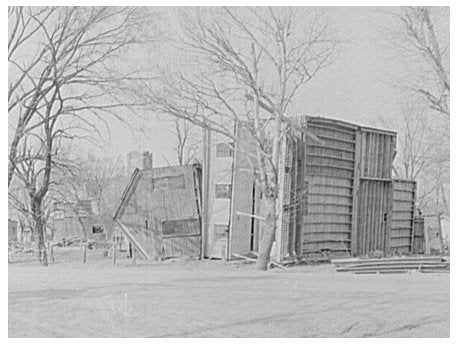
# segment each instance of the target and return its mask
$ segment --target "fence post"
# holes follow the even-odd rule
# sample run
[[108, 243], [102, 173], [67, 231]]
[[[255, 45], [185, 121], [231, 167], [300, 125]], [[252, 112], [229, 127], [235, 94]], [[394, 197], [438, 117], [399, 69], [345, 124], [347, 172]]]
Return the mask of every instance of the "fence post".
[[117, 245], [117, 233], [116, 231], [113, 239], [113, 265], [117, 264], [116, 263]]
[[132, 265], [136, 266], [134, 265], [136, 265], [136, 260], [137, 256], [136, 247], [134, 246], [132, 250]]

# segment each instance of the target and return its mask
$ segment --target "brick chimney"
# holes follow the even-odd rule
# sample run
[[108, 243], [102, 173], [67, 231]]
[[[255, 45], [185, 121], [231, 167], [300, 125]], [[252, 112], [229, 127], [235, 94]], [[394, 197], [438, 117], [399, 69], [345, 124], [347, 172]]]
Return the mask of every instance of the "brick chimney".
[[153, 168], [153, 160], [152, 153], [147, 151], [144, 151], [143, 154], [143, 170], [149, 170]]

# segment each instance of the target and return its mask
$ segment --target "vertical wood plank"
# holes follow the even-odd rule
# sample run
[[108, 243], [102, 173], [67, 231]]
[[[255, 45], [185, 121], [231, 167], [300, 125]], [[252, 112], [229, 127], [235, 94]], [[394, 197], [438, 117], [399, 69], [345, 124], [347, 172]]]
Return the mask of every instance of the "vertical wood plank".
[[362, 148], [362, 137], [361, 128], [356, 131], [355, 143], [354, 164], [353, 188], [352, 211], [351, 239], [351, 255], [356, 257], [358, 250], [357, 251], [358, 234], [358, 220], [359, 200], [360, 194], [359, 190], [360, 184], [361, 152]]
[[[368, 234], [366, 244], [366, 254], [369, 254], [373, 249], [373, 238], [375, 227], [375, 218], [376, 188], [377, 182], [372, 180], [370, 181], [369, 182], [369, 193], [368, 191], [369, 196], [368, 213], [369, 221], [369, 225], [367, 229]], [[373, 143], [372, 146], [374, 146]]]
[[412, 233], [411, 244], [410, 253], [412, 254], [414, 253], [415, 235], [414, 225], [415, 223], [415, 208], [417, 193], [416, 187], [416, 183], [415, 181], [412, 185], [413, 196], [412, 209], [412, 216], [411, 227]]
[[387, 256], [390, 254], [391, 248], [391, 230], [392, 226], [393, 208], [393, 181], [392, 181], [387, 184], [387, 201], [388, 199], [387, 206], [387, 221], [385, 227], [385, 253]]

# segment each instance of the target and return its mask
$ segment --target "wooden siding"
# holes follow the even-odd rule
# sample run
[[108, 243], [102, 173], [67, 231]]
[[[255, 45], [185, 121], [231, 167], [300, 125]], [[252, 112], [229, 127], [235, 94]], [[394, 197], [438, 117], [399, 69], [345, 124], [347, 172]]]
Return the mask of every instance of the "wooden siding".
[[373, 131], [368, 131], [363, 128], [362, 131], [362, 138], [361, 147], [362, 151], [361, 158], [361, 177], [366, 177], [382, 179], [391, 179], [392, 161], [394, 157], [394, 152], [396, 139], [396, 135], [389, 135]]
[[390, 254], [390, 245], [392, 210], [393, 185], [391, 176], [392, 162], [394, 155], [396, 136], [394, 133], [384, 132], [379, 132], [373, 129], [369, 129], [361, 128], [361, 136], [360, 147], [356, 147], [360, 151], [358, 192], [353, 195], [358, 199], [356, 234], [355, 237], [357, 241], [353, 246], [352, 255], [356, 255], [361, 256], [370, 254], [375, 251], [381, 251], [386, 254]]
[[[331, 255], [366, 255], [376, 251], [382, 251], [386, 254], [390, 253], [393, 198], [393, 186], [391, 173], [396, 141], [396, 133], [389, 131], [357, 126], [343, 121], [318, 117], [303, 117], [294, 123], [295, 127], [301, 131], [302, 145], [304, 153], [289, 144], [284, 163], [287, 170], [282, 176], [285, 194], [290, 193], [289, 198], [285, 196], [283, 202], [283, 218], [289, 221], [289, 230], [282, 230], [280, 253], [282, 257], [321, 254], [325, 251], [329, 251]], [[298, 189], [306, 190], [302, 203], [292, 212], [292, 199], [297, 198]], [[289, 157], [290, 151], [293, 156], [291, 162]]]
[[255, 179], [256, 159], [256, 146], [254, 140], [247, 130], [243, 127], [242, 123], [238, 123], [236, 130], [236, 137], [233, 167], [232, 195], [230, 216], [230, 253], [229, 258], [234, 254], [248, 254], [251, 250], [251, 245], [252, 225], [254, 225], [251, 215], [253, 211], [253, 202], [255, 202], [252, 188], [256, 187]]
[[440, 220], [440, 215], [425, 215], [424, 218], [424, 228], [425, 238], [426, 254], [439, 254], [443, 253], [443, 241], [441, 225]]
[[[216, 133], [211, 133], [211, 143], [207, 152], [208, 156], [207, 163], [210, 166], [208, 170], [207, 191], [208, 198], [206, 203], [208, 212], [206, 232], [204, 233], [205, 239], [204, 251], [204, 256], [209, 258], [213, 257], [217, 258], [221, 258], [222, 250], [213, 248], [221, 245], [214, 230], [215, 226], [220, 225], [229, 226], [231, 219], [231, 210], [232, 196], [234, 193], [233, 187], [229, 198], [222, 199], [215, 197], [217, 184], [221, 184], [232, 185], [234, 156], [230, 157], [217, 157], [217, 143], [233, 144], [228, 138]], [[228, 248], [230, 239], [226, 238], [225, 246]], [[225, 251], [225, 256], [227, 259], [229, 250]]]
[[416, 254], [423, 254], [426, 252], [425, 235], [424, 229], [425, 221], [424, 217], [422, 216], [415, 216], [414, 223], [414, 242], [413, 253]]
[[200, 235], [187, 236], [177, 237], [171, 237], [164, 240], [164, 256], [167, 257], [192, 256], [199, 256], [200, 252], [201, 243], [201, 239]]
[[367, 255], [377, 251], [386, 252], [388, 248], [387, 244], [389, 227], [389, 218], [390, 208], [389, 199], [391, 191], [391, 183], [377, 180], [365, 180], [360, 183], [358, 205], [358, 227], [356, 249], [356, 255], [361, 256]]
[[305, 181], [304, 164], [305, 155], [304, 138], [302, 136], [290, 140], [289, 147], [288, 148], [290, 152], [290, 163], [291, 167], [288, 174], [290, 186], [290, 191], [289, 198], [284, 205], [284, 209], [288, 214], [289, 221], [288, 226], [288, 230], [283, 230], [289, 235], [283, 238], [282, 252], [283, 256], [296, 256], [301, 253], [302, 223], [302, 219], [305, 213], [307, 197], [307, 185]]
[[413, 253], [414, 249], [413, 245], [414, 237], [414, 228], [415, 206], [416, 183], [414, 181], [394, 180], [393, 185], [393, 203], [390, 248], [392, 254], [404, 254]]
[[[163, 257], [174, 257], [179, 255], [194, 256], [199, 256], [201, 248], [200, 239], [200, 190], [196, 180], [199, 168], [196, 164], [187, 166], [158, 168], [139, 171], [135, 179], [130, 184], [130, 189], [126, 193], [122, 204], [116, 215], [116, 219], [121, 222], [127, 235], [135, 245], [141, 246], [140, 251], [144, 252], [145, 258], [156, 259]], [[181, 234], [175, 236], [171, 235], [163, 236], [163, 221], [185, 220], [194, 219], [199, 223], [198, 230], [185, 235]], [[184, 185], [171, 183], [168, 188], [154, 188], [153, 183], [154, 178], [175, 177], [184, 176]]]
[[320, 118], [309, 118], [307, 122], [307, 130], [315, 135], [321, 142], [315, 140], [309, 137], [306, 138], [305, 167], [305, 177], [302, 186], [307, 185], [306, 211], [302, 218], [302, 229], [300, 237], [301, 243], [300, 255], [320, 254], [324, 251], [329, 251], [334, 255], [349, 254], [351, 247], [351, 237], [353, 186], [355, 155], [356, 127], [337, 121]]
[[278, 176], [279, 181], [282, 183], [279, 189], [279, 194], [278, 198], [282, 208], [282, 211], [278, 214], [276, 238], [277, 246], [277, 258], [279, 261], [283, 257], [288, 256], [288, 247], [289, 239], [288, 241], [291, 212], [290, 205], [292, 189], [291, 180], [292, 159], [293, 153], [293, 139], [289, 137], [284, 137], [286, 138], [282, 141], [279, 165], [280, 165]]
[[[64, 238], [68, 239], [74, 237], [83, 238], [82, 226], [77, 217], [66, 217], [62, 219], [52, 219], [49, 224], [53, 229], [53, 241], [60, 241]], [[101, 219], [99, 215], [91, 215], [86, 217], [82, 218], [83, 223], [84, 223], [88, 239], [90, 240], [103, 241], [108, 239], [108, 234], [111, 233], [115, 225], [114, 222], [109, 224], [111, 228], [106, 228], [107, 222], [105, 219]], [[105, 232], [98, 234], [92, 234], [92, 226], [101, 226]]]

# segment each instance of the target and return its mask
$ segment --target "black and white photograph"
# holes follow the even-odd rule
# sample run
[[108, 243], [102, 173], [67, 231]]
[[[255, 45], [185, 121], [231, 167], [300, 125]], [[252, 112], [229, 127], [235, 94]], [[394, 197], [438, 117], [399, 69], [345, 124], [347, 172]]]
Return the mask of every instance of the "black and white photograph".
[[196, 338], [274, 338], [367, 338], [451, 339], [450, 254], [451, 241], [450, 110], [450, 2], [423, 4], [410, 1], [407, 6], [395, 6], [390, 2], [367, 6], [350, 6], [309, 3], [185, 4], [104, 2], [102, 7], [63, 2], [48, 6], [8, 4], [8, 88], [8, 122], [3, 125], [8, 141], [8, 199], [2, 208], [8, 217], [7, 312], [9, 338]]

